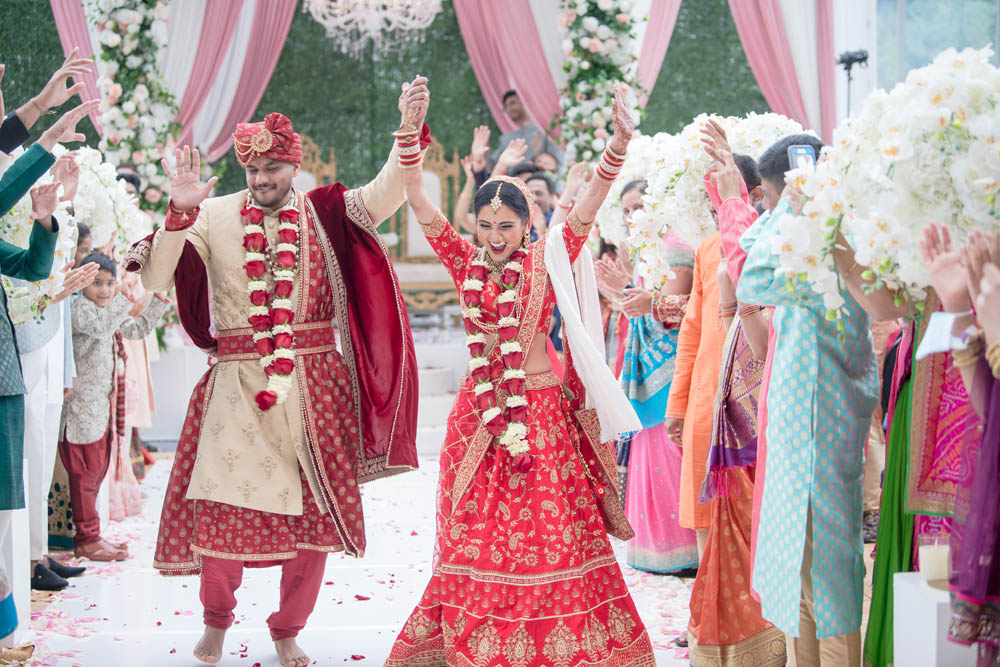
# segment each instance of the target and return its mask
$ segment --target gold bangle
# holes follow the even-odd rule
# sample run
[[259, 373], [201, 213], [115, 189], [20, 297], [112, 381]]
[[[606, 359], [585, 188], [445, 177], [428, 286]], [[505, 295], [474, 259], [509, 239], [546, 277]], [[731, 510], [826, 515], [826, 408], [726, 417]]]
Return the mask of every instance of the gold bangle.
[[968, 339], [965, 347], [961, 349], [956, 349], [951, 351], [953, 365], [959, 368], [975, 365], [978, 361], [982, 353], [982, 335], [979, 333]]
[[994, 341], [987, 350], [986, 355], [986, 359], [989, 365], [994, 378], [1000, 378], [1000, 341]]

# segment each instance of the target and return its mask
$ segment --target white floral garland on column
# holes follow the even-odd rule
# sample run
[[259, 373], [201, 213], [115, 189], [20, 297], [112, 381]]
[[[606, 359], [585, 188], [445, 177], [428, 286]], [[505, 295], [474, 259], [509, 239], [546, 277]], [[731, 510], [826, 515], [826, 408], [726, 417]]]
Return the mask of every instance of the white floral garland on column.
[[[561, 126], [561, 140], [566, 149], [566, 157], [569, 162], [594, 160], [600, 156], [613, 132], [611, 114], [615, 83], [633, 85], [636, 80], [637, 61], [632, 0], [562, 0], [559, 21], [565, 35], [562, 48], [566, 61], [567, 82], [560, 92], [563, 117], [556, 120]], [[633, 118], [639, 118], [639, 114], [633, 110]]]
[[101, 45], [98, 57], [103, 69], [103, 75], [99, 83], [102, 99], [100, 110], [103, 129], [99, 147], [111, 164], [134, 163], [147, 186], [142, 198], [143, 207], [165, 212], [166, 200], [161, 193], [167, 181], [159, 166], [160, 159], [170, 154], [179, 127], [175, 121], [178, 107], [157, 64], [160, 50], [165, 47], [167, 36], [167, 3], [161, 0], [89, 0], [85, 5], [87, 18]]

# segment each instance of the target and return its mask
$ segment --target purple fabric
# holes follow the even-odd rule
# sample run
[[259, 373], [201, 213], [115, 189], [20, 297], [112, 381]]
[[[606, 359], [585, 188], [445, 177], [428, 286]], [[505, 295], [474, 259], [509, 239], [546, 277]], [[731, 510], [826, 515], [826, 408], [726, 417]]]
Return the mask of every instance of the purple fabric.
[[956, 498], [951, 540], [952, 548], [952, 574], [949, 585], [953, 594], [950, 639], [966, 644], [976, 642], [980, 643], [980, 664], [995, 657], [1000, 643], [1000, 561], [994, 558], [995, 549], [1000, 538], [1000, 383], [993, 377], [985, 360], [981, 360], [977, 370], [975, 387], [983, 387], [981, 396], [972, 398], [975, 404], [980, 397], [984, 406], [985, 426], [978, 447], [974, 446], [977, 438], [969, 437], [962, 453], [963, 463], [974, 470], [971, 480], [959, 487]]
[[707, 474], [699, 495], [700, 502], [707, 502], [714, 497], [728, 497], [734, 486], [730, 477], [731, 470], [757, 465], [757, 411], [765, 361], [754, 357], [751, 349], [742, 332], [741, 322], [737, 321], [729, 335], [724, 349], [722, 379], [715, 401], [715, 418], [707, 464]]
[[[94, 56], [89, 29], [85, 16], [82, 3], [78, 0], [51, 0], [51, 6], [64, 55], [68, 56], [75, 47], [79, 47], [79, 58], [90, 58]], [[97, 84], [97, 71], [95, 66], [76, 80], [84, 82], [85, 87], [80, 97], [83, 101], [102, 99]], [[95, 109], [88, 114], [97, 133], [101, 133], [102, 127], [99, 118], [99, 112]]]
[[213, 162], [223, 156], [232, 146], [232, 133], [238, 124], [250, 120], [269, 82], [286, 40], [296, 5], [295, 1], [283, 0], [268, 2], [259, 2], [256, 7], [249, 45], [243, 65], [238, 88], [218, 137], [208, 151], [208, 160]]
[[212, 88], [219, 70], [229, 48], [242, 7], [242, 3], [230, 2], [214, 2], [206, 4], [204, 17], [195, 58], [197, 66], [193, 68], [181, 99], [179, 111], [176, 120], [181, 126], [181, 133], [176, 145], [193, 144], [193, 130], [194, 122]]

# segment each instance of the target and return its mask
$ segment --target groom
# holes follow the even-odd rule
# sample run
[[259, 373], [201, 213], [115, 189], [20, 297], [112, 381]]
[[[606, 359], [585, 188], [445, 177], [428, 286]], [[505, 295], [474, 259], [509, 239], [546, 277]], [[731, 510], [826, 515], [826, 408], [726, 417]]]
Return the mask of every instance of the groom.
[[[154, 566], [167, 574], [200, 574], [205, 631], [193, 654], [201, 661], [215, 664], [221, 657], [225, 631], [230, 627], [244, 568], [282, 564], [279, 609], [267, 622], [282, 666], [303, 667], [311, 662], [295, 642], [317, 600], [328, 552], [363, 556], [366, 545], [359, 484], [416, 468], [417, 367], [407, 314], [389, 257], [375, 229], [405, 201], [396, 148], [375, 180], [353, 191], [338, 183], [302, 193], [291, 186], [302, 159], [301, 143], [288, 118], [273, 112], [261, 123], [240, 124], [233, 136], [236, 155], [246, 174], [247, 189], [229, 195], [205, 199], [217, 179], [201, 184], [198, 150], [177, 151], [177, 172], [162, 164], [170, 180], [171, 199], [164, 227], [132, 248], [128, 270], [140, 271], [145, 288], [154, 292], [177, 285], [181, 320], [194, 341], [218, 360], [194, 389], [162, 511]], [[398, 103], [403, 119], [397, 134], [429, 141], [429, 131], [423, 122], [429, 100], [426, 79], [419, 77], [405, 87]]]

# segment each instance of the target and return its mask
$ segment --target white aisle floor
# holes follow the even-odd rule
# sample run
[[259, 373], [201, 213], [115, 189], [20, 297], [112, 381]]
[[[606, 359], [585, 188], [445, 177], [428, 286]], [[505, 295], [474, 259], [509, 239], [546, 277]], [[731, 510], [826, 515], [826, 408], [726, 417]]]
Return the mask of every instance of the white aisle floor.
[[[42, 611], [33, 612], [32, 630], [27, 639], [38, 645], [31, 665], [101, 667], [199, 665], [190, 654], [203, 629], [196, 577], [162, 577], [151, 566], [158, 518], [171, 461], [159, 460], [151, 469], [142, 487], [149, 496], [143, 514], [111, 525], [105, 532], [113, 540], [128, 540], [134, 558], [117, 564], [95, 564], [70, 587], [51, 596], [51, 603]], [[433, 513], [437, 468], [437, 458], [423, 457], [419, 471], [367, 484], [364, 495], [368, 540], [367, 556], [361, 560], [334, 555], [328, 559], [324, 587], [310, 622], [298, 641], [317, 665], [382, 665], [393, 641], [428, 582], [433, 539]], [[221, 666], [269, 667], [277, 664], [264, 620], [276, 607], [280, 568], [246, 570], [237, 598], [236, 623], [228, 634]], [[656, 649], [658, 665], [688, 665], [686, 650], [672, 648], [671, 641], [686, 627], [691, 580], [641, 573], [625, 566], [625, 576]]]

